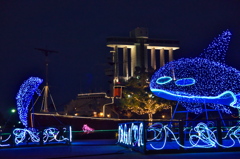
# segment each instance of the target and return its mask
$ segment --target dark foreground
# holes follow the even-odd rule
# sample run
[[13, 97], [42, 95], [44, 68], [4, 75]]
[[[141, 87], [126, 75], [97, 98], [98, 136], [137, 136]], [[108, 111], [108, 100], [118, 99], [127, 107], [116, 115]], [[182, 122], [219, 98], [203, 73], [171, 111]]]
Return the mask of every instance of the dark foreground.
[[110, 140], [85, 140], [77, 141], [73, 142], [71, 146], [63, 145], [48, 146], [36, 147], [28, 147], [6, 148], [0, 148], [0, 159], [71, 159], [69, 158], [75, 159], [79, 158], [86, 159], [100, 159], [98, 158], [105, 159], [148, 159], [146, 158], [153, 159], [214, 159], [212, 158], [222, 159], [239, 158], [240, 154], [240, 150], [236, 152], [224, 152], [192, 153], [166, 154], [151, 154], [145, 155], [117, 145], [116, 144], [117, 141], [109, 139]]

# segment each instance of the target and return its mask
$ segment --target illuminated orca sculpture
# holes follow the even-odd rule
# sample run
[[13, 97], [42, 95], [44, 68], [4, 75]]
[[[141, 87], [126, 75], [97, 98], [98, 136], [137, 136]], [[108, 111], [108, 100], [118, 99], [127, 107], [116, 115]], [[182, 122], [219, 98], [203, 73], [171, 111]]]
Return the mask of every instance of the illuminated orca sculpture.
[[[222, 33], [219, 37], [214, 39], [213, 41], [203, 53], [199, 57], [193, 58], [182, 58], [178, 60], [174, 61], [168, 63], [162, 67], [157, 71], [153, 74], [150, 84], [150, 89], [156, 96], [171, 100], [179, 101], [183, 103], [188, 103], [185, 107], [187, 108], [189, 104], [194, 110], [194, 106], [199, 106], [199, 103], [211, 103], [213, 108], [219, 108], [219, 104], [220, 105], [230, 106], [234, 108], [240, 108], [240, 72], [234, 68], [224, 64], [224, 60], [225, 54], [227, 50], [230, 39], [231, 33], [227, 30]], [[224, 110], [227, 112], [227, 109]]]

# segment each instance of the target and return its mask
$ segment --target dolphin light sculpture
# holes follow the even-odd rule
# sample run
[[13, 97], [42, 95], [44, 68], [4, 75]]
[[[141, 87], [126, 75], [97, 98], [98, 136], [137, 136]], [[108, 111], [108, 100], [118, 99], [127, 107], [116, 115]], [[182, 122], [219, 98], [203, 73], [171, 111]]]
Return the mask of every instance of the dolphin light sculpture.
[[21, 86], [18, 93], [17, 92], [16, 100], [17, 104], [17, 108], [20, 120], [25, 127], [27, 128], [28, 126], [28, 107], [30, 103], [35, 92], [39, 94], [37, 95], [40, 95], [40, 89], [39, 91], [38, 87], [43, 81], [43, 80], [37, 77], [31, 77], [25, 81], [24, 82]]

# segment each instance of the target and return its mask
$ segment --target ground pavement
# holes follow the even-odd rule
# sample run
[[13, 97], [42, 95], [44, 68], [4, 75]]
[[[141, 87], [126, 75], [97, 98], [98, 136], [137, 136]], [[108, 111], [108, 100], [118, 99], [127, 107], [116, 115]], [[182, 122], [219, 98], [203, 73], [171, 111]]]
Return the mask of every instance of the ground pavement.
[[191, 153], [166, 154], [151, 154], [145, 155], [117, 145], [115, 140], [82, 140], [80, 141], [74, 141], [71, 146], [63, 145], [41, 146], [27, 147], [5, 148], [0, 148], [0, 159], [79, 159], [77, 158], [84, 159], [214, 159], [212, 158], [221, 159], [240, 159], [240, 150], [236, 152], [225, 152]]

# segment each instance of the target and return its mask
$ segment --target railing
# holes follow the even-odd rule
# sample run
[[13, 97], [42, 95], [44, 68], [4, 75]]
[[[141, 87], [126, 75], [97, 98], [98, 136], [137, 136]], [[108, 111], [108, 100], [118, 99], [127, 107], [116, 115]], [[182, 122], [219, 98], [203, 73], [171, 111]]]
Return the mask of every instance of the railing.
[[212, 120], [210, 121], [170, 121], [148, 122], [143, 121], [141, 122], [135, 122], [123, 123], [119, 124], [118, 144], [132, 149], [144, 153], [149, 153], [158, 151], [161, 152], [175, 152], [190, 151], [199, 150], [197, 151], [205, 150], [203, 151], [209, 150], [220, 151], [228, 149], [240, 149], [240, 123], [236, 120], [224, 120], [224, 122], [220, 120]]
[[71, 126], [67, 126], [69, 127], [61, 127], [55, 128], [51, 127], [47, 128], [16, 128], [12, 130], [13, 131], [8, 133], [2, 132], [0, 132], [0, 147], [11, 147], [29, 145], [39, 145], [60, 144], [70, 144], [72, 141], [72, 133]]

